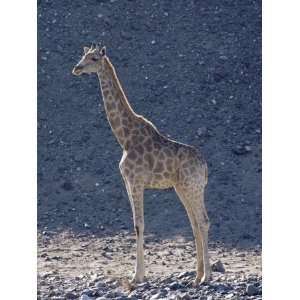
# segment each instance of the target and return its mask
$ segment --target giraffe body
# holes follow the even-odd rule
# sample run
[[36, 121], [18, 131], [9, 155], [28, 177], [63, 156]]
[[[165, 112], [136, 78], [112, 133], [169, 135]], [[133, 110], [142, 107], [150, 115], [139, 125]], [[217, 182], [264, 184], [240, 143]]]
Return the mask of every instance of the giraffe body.
[[135, 271], [133, 282], [142, 282], [145, 274], [143, 245], [144, 237], [144, 218], [143, 197], [145, 189], [164, 189], [174, 187], [175, 190], [186, 210], [192, 227], [196, 243], [197, 257], [197, 272], [196, 283], [208, 280], [210, 276], [210, 268], [208, 254], [208, 234], [209, 222], [204, 203], [204, 190], [207, 183], [207, 164], [201, 155], [194, 147], [174, 141], [162, 135], [153, 124], [142, 116], [135, 113], [129, 104], [112, 65], [105, 52], [105, 48], [100, 49], [98, 45], [90, 48], [84, 48], [84, 55], [80, 61], [73, 69], [73, 74], [78, 75], [85, 73], [97, 73], [100, 83], [106, 114], [112, 130], [123, 150], [123, 155], [119, 165], [120, 171], [124, 181], [132, 209], [137, 241], [137, 253]]

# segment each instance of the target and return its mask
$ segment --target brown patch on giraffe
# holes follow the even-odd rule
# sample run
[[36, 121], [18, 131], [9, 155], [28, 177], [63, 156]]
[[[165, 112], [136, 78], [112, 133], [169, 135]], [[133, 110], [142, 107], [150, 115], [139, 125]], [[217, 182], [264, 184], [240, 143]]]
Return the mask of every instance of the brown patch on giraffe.
[[154, 171], [155, 172], [159, 173], [163, 171], [164, 170], [164, 166], [162, 162], [158, 161], [156, 164]]
[[138, 160], [136, 162], [137, 165], [142, 165], [143, 164], [143, 160], [140, 158], [138, 158]]
[[114, 110], [113, 112], [109, 112], [109, 118], [114, 118], [118, 115], [117, 114]]
[[108, 97], [109, 93], [109, 91], [107, 90], [103, 90], [103, 97], [106, 98]]
[[163, 175], [166, 179], [170, 179], [171, 178], [171, 174], [168, 172], [164, 172]]
[[123, 138], [124, 137], [124, 133], [122, 129], [118, 129], [117, 131], [116, 129], [116, 134], [119, 138]]
[[124, 131], [124, 135], [127, 136], [128, 136], [130, 132], [128, 128], [126, 127], [123, 128]]
[[159, 152], [158, 159], [160, 160], [164, 160], [165, 158], [165, 156], [163, 152]]
[[118, 110], [121, 111], [124, 109], [122, 104], [120, 101], [117, 106]]
[[153, 155], [147, 154], [144, 156], [145, 160], [146, 162], [147, 160], [149, 167], [149, 169], [152, 170], [154, 165], [154, 160], [152, 156]]
[[122, 119], [122, 122], [123, 126], [128, 126], [128, 119], [124, 119], [126, 118]]
[[172, 153], [169, 149], [165, 148], [163, 150], [167, 157], [169, 156], [169, 158], [172, 154]]
[[147, 135], [147, 131], [143, 128], [141, 128], [141, 132], [143, 135]]
[[148, 152], [151, 152], [152, 150], [152, 140], [149, 138], [144, 144], [145, 147]]
[[126, 164], [130, 171], [131, 170], [132, 170], [134, 166], [133, 164], [127, 161], [127, 163]]
[[131, 160], [135, 160], [137, 157], [137, 155], [135, 151], [133, 150], [132, 150], [128, 153], [127, 157]]
[[172, 172], [173, 168], [173, 163], [171, 159], [167, 159], [166, 164], [167, 170], [170, 172]]
[[[115, 102], [107, 102], [106, 105], [107, 110], [110, 111], [116, 109], [116, 105]], [[110, 99], [109, 96], [108, 98]], [[111, 99], [112, 101], [112, 98]]]
[[159, 181], [163, 179], [162, 175], [160, 174], [155, 174], [154, 176], [155, 180], [159, 180]]
[[144, 169], [140, 167], [136, 168], [135, 172], [138, 173], [144, 172], [143, 171]]
[[111, 121], [110, 122], [112, 126], [112, 127], [116, 128], [120, 126], [121, 125], [120, 118], [118, 117], [114, 119], [109, 120]]
[[143, 154], [144, 153], [144, 149], [142, 145], [139, 145], [135, 147], [136, 151], [140, 154]]
[[138, 135], [138, 140], [139, 142], [143, 142], [145, 139], [145, 137], [140, 135], [139, 137]]

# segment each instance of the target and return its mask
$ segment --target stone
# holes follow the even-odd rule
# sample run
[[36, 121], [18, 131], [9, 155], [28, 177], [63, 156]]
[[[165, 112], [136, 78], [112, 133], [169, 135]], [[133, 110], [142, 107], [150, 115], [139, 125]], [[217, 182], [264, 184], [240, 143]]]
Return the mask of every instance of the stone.
[[176, 282], [174, 282], [170, 284], [169, 287], [171, 290], [177, 290], [183, 288], [183, 287], [180, 283]]
[[257, 292], [259, 292], [257, 287], [256, 286], [252, 284], [248, 284], [246, 287], [246, 294], [250, 296], [254, 296], [255, 295], [259, 293]]
[[91, 300], [95, 299], [88, 296], [86, 294], [82, 294], [84, 295], [80, 295], [82, 296], [78, 299], [81, 300]]
[[219, 260], [217, 261], [214, 263], [213, 263], [211, 267], [212, 267], [212, 271], [223, 273], [225, 272], [225, 269], [223, 263]]
[[68, 299], [77, 299], [78, 297], [78, 295], [76, 293], [72, 292], [68, 292], [65, 294], [65, 298]]
[[201, 137], [206, 136], [208, 132], [207, 127], [203, 126], [199, 128], [198, 127], [197, 134], [200, 138]]

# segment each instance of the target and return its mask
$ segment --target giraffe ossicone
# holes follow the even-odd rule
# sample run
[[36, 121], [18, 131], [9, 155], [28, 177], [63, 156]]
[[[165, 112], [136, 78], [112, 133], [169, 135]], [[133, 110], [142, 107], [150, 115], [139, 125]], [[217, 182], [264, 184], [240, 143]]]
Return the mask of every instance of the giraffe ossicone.
[[209, 280], [211, 273], [208, 251], [208, 236], [209, 222], [204, 201], [204, 191], [208, 177], [207, 165], [202, 155], [193, 147], [170, 139], [162, 135], [152, 123], [142, 116], [134, 112], [127, 99], [112, 64], [106, 54], [106, 48], [93, 45], [89, 48], [84, 46], [84, 54], [71, 73], [78, 76], [84, 73], [96, 73], [99, 80], [107, 118], [113, 132], [123, 151], [123, 155], [119, 165], [120, 171], [124, 181], [132, 209], [137, 242], [135, 271], [132, 282], [143, 282], [145, 276], [144, 255], [143, 245], [144, 241], [144, 207], [143, 198], [145, 189], [164, 189], [173, 187], [186, 210], [190, 221], [195, 239], [197, 258], [197, 272], [195, 283], [201, 283]]

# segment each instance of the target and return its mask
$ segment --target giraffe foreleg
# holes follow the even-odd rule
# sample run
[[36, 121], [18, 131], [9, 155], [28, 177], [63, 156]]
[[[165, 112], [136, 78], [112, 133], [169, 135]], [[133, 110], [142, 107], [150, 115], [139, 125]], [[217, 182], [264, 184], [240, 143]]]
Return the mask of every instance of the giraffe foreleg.
[[133, 277], [130, 283], [138, 283], [144, 281], [145, 272], [144, 259], [144, 246], [143, 248], [144, 240], [144, 211], [143, 204], [144, 206], [143, 199], [144, 189], [143, 185], [136, 182], [130, 182], [126, 176], [123, 176], [125, 183], [132, 210], [133, 216], [134, 227], [136, 235], [136, 255], [135, 272]]

